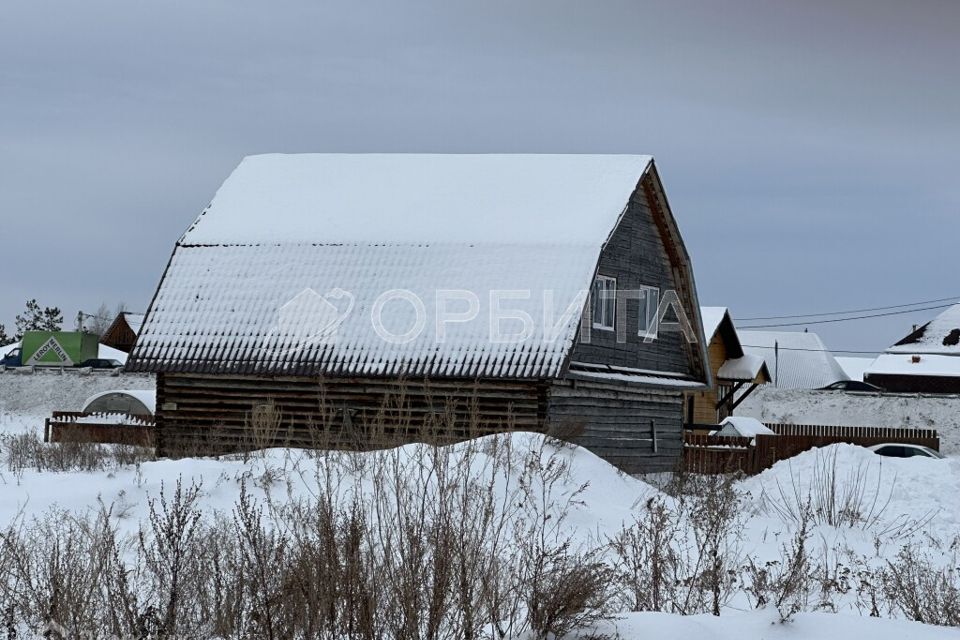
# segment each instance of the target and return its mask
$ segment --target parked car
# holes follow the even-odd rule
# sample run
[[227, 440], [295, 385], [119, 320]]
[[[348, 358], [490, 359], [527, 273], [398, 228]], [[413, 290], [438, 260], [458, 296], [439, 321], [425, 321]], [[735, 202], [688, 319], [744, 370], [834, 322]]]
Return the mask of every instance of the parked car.
[[82, 362], [77, 366], [82, 367], [87, 367], [97, 369], [113, 369], [121, 367], [122, 363], [115, 359], [95, 358], [91, 358]]
[[20, 347], [16, 347], [4, 353], [0, 353], [0, 367], [17, 367], [21, 366], [21, 353], [22, 351]]
[[819, 389], [820, 390], [854, 391], [879, 392], [883, 390], [881, 388], [866, 382], [854, 380], [841, 380], [833, 383]]
[[887, 457], [905, 458], [914, 457], [942, 459], [945, 457], [931, 448], [919, 445], [900, 443], [885, 443], [868, 447], [876, 454]]

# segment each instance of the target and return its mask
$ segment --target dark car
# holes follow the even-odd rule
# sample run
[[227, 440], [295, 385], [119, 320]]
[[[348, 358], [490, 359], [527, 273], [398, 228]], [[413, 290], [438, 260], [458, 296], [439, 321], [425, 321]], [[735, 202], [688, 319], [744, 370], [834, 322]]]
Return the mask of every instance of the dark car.
[[77, 366], [98, 369], [113, 369], [121, 367], [122, 363], [114, 359], [95, 358], [84, 361]]
[[838, 381], [821, 388], [820, 390], [852, 391], [871, 392], [879, 392], [883, 390], [875, 385], [861, 381], [853, 380], [844, 380], [842, 381]]

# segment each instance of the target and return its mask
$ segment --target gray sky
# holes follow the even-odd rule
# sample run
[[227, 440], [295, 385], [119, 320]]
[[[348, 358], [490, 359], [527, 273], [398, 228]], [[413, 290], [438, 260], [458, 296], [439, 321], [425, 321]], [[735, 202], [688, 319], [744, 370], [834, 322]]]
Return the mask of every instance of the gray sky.
[[[6, 0], [0, 22], [0, 231], [4, 256], [0, 279], [0, 322], [10, 325], [28, 297], [63, 308], [66, 316], [123, 300], [133, 310], [145, 309], [176, 239], [244, 154], [280, 151], [591, 152], [655, 154], [695, 267], [702, 304], [731, 306], [735, 317], [814, 312], [898, 304], [960, 294], [956, 246], [960, 222], [960, 2], [734, 2], [540, 1], [324, 2], [303, 0], [170, 2]], [[881, 349], [936, 312], [814, 327], [833, 349]]]

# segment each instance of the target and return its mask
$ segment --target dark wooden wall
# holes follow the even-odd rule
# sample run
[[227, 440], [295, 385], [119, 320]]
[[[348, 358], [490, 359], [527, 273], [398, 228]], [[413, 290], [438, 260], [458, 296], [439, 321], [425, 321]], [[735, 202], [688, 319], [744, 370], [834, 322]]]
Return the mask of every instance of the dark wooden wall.
[[[621, 385], [574, 381], [552, 382], [496, 380], [409, 380], [362, 378], [255, 377], [190, 374], [159, 374], [157, 388], [157, 443], [159, 455], [209, 455], [273, 446], [355, 448], [372, 448], [414, 441], [449, 442], [496, 432], [519, 430], [546, 432], [577, 442], [629, 473], [673, 470], [681, 451], [682, 394]], [[254, 425], [265, 407], [269, 407], [280, 427], [255, 433]], [[655, 423], [656, 447], [650, 421]]]
[[550, 386], [548, 412], [551, 427], [561, 434], [573, 434], [571, 439], [630, 474], [673, 471], [682, 452], [683, 412], [683, 395], [677, 392], [582, 381], [559, 381]]
[[263, 418], [267, 406], [281, 427], [268, 433], [271, 446], [361, 448], [384, 446], [419, 440], [452, 441], [505, 430], [536, 430], [544, 423], [544, 386], [526, 382], [496, 381], [410, 381], [370, 378], [363, 379], [185, 374], [159, 374], [157, 392], [158, 452], [162, 455], [207, 455], [263, 447], [264, 429], [255, 434], [257, 417]]
[[960, 394], [960, 377], [939, 376], [903, 375], [881, 374], [869, 374], [865, 374], [865, 381], [891, 392], [946, 394]]
[[137, 335], [129, 326], [127, 322], [121, 317], [114, 321], [114, 322], [106, 333], [101, 337], [100, 342], [106, 345], [128, 353], [131, 351], [136, 341]]
[[[599, 259], [598, 274], [617, 277], [617, 289], [621, 291], [636, 289], [646, 286], [659, 287], [662, 296], [665, 291], [678, 289], [670, 261], [645, 191], [639, 188], [634, 194], [620, 223], [611, 236]], [[626, 343], [618, 343], [616, 332], [590, 328], [590, 343], [580, 341], [574, 346], [571, 357], [573, 361], [694, 375], [689, 351], [682, 334], [674, 331], [660, 333], [659, 337], [651, 343], [645, 343], [639, 335], [640, 309], [638, 300], [630, 300], [626, 305]], [[685, 310], [691, 322], [695, 321], [690, 309]], [[664, 320], [675, 321], [672, 312]]]

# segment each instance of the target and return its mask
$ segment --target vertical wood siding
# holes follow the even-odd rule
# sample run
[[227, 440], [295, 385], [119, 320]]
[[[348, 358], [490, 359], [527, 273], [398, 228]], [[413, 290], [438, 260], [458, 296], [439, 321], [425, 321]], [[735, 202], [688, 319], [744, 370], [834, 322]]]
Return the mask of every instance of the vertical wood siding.
[[[670, 262], [644, 190], [637, 189], [620, 222], [602, 251], [598, 265], [598, 274], [617, 278], [617, 289], [622, 291], [637, 289], [646, 286], [658, 287], [662, 292], [678, 289]], [[663, 332], [653, 342], [645, 343], [639, 334], [640, 318], [640, 305], [636, 299], [626, 303], [626, 343], [618, 343], [616, 332], [591, 328], [589, 344], [579, 340], [572, 350], [572, 361], [697, 375], [693, 370], [683, 335], [675, 331]], [[692, 323], [695, 317], [691, 309], [684, 309]], [[675, 320], [671, 312], [665, 320]]]

